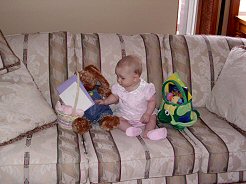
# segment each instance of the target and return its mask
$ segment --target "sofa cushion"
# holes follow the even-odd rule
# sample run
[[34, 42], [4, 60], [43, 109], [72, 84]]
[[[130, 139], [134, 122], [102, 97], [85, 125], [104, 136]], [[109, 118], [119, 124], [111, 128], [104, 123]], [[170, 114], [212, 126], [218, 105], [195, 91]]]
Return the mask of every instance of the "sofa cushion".
[[6, 73], [13, 71], [19, 68], [20, 66], [20, 60], [15, 54], [10, 47], [1, 30], [0, 31], [0, 75]]
[[164, 69], [165, 75], [170, 76], [173, 72], [177, 72], [180, 74], [181, 80], [185, 82], [192, 94], [192, 102], [194, 107], [205, 107], [207, 99], [209, 96], [213, 87], [216, 82], [217, 78], [220, 73], [223, 66], [232, 47], [238, 45], [242, 45], [245, 41], [245, 39], [239, 38], [224, 37], [220, 36], [198, 35], [165, 35], [163, 40], [164, 48], [164, 56], [165, 62]]
[[45, 183], [49, 184], [56, 183], [85, 183], [88, 178], [88, 161], [86, 157], [84, 148], [80, 136], [79, 136], [71, 131], [55, 126], [51, 127], [51, 128], [29, 135], [21, 140], [5, 146], [0, 146], [0, 179], [1, 183], [11, 183], [15, 184], [32, 183]]
[[46, 101], [38, 90], [31, 77], [24, 65], [20, 69], [0, 76], [0, 140], [0, 146], [3, 145], [8, 144], [21, 138], [28, 132], [35, 132], [42, 129], [51, 126], [56, 119], [56, 115], [52, 109]]
[[226, 120], [222, 119], [218, 116], [205, 108], [198, 108], [199, 114], [200, 112], [200, 117], [196, 123], [192, 126], [184, 130], [187, 135], [199, 146], [202, 153], [201, 171], [204, 173], [221, 173], [225, 172], [246, 171], [246, 137], [243, 133], [239, 131], [229, 124]]
[[218, 79], [206, 104], [206, 107], [212, 112], [224, 118], [234, 125], [240, 128], [246, 133], [246, 93], [245, 95], [246, 87], [245, 83], [246, 73], [246, 49], [245, 45], [240, 47], [234, 47], [231, 51], [224, 66]]
[[93, 64], [99, 68], [112, 87], [112, 85], [116, 82], [116, 77], [114, 69], [117, 63], [123, 56], [131, 54], [137, 55], [141, 58], [143, 69], [141, 77], [145, 80], [154, 84], [156, 88], [156, 92], [157, 100], [156, 98], [157, 107], [159, 107], [161, 100], [161, 88], [163, 81], [163, 73], [164, 69], [162, 66], [163, 61], [161, 55], [161, 46], [163, 35], [151, 34], [146, 34], [124, 35], [113, 33], [98, 33], [100, 34], [95, 33], [93, 34], [76, 34], [75, 45], [76, 56], [78, 60], [77, 65], [82, 68], [90, 64]]
[[45, 33], [44, 32], [38, 33], [23, 34], [11, 35], [7, 35], [6, 38], [9, 44], [15, 53], [23, 62], [30, 73], [35, 83], [46, 100], [50, 105], [54, 106], [59, 98], [57, 92], [56, 87], [58, 86], [70, 76], [74, 74], [77, 66], [75, 60], [76, 58], [74, 54], [74, 35], [68, 32], [57, 31], [59, 32], [55, 32]]
[[114, 182], [125, 181], [135, 179], [152, 178], [176, 175], [182, 175], [195, 173], [200, 169], [201, 153], [198, 148], [190, 138], [182, 132], [176, 130], [171, 127], [167, 127], [168, 131], [166, 140], [154, 141], [140, 137], [129, 137], [122, 131], [118, 129], [115, 129], [109, 132], [102, 130], [98, 126], [94, 126], [89, 132], [83, 135], [89, 161], [89, 178], [92, 183], [107, 182]]

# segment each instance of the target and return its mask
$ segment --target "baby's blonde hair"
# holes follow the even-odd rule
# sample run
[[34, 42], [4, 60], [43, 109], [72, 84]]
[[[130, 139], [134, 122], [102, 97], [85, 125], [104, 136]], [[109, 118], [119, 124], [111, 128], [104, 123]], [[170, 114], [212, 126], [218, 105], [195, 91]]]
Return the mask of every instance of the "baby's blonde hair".
[[138, 57], [134, 55], [129, 55], [124, 57], [120, 60], [119, 60], [116, 66], [116, 68], [121, 67], [127, 66], [128, 67], [134, 70], [133, 71], [133, 72], [138, 75], [141, 76], [142, 70], [142, 66], [141, 59]]

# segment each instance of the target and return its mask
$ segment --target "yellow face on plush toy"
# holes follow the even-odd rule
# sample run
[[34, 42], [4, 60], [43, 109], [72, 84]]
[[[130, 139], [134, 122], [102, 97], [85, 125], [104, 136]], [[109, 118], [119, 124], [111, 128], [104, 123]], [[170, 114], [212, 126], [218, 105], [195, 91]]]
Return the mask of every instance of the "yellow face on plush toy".
[[93, 96], [93, 91], [90, 91], [89, 94], [91, 96]]

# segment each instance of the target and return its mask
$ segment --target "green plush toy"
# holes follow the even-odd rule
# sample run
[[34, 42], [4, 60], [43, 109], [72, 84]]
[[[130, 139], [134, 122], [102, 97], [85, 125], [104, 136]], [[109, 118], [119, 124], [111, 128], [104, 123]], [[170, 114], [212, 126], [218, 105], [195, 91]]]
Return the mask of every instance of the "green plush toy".
[[199, 116], [199, 115], [198, 111], [194, 110], [192, 106], [192, 97], [184, 83], [181, 80], [178, 74], [179, 73], [174, 73], [165, 81], [162, 87], [163, 100], [158, 113], [158, 118], [160, 122], [165, 123], [169, 123], [175, 128], [179, 130], [183, 130], [186, 127], [192, 126], [197, 120]]

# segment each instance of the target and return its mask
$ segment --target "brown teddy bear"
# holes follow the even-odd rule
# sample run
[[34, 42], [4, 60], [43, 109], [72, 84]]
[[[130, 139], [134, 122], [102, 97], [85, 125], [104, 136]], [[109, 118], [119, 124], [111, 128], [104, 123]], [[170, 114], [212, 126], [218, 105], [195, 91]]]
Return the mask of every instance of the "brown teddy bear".
[[[82, 134], [86, 132], [91, 128], [91, 124], [94, 123], [99, 123], [100, 127], [108, 131], [111, 130], [119, 125], [119, 117], [113, 115], [113, 113], [109, 105], [103, 105], [95, 104], [87, 110], [85, 111], [83, 116], [74, 120], [73, 124], [72, 122], [72, 127], [74, 131], [80, 134]], [[79, 74], [80, 80], [83, 84], [85, 88], [88, 92], [93, 100], [96, 100], [104, 98], [109, 96], [111, 93], [108, 82], [100, 72], [94, 65], [88, 65], [88, 66], [83, 69], [85, 70], [80, 71]]]

